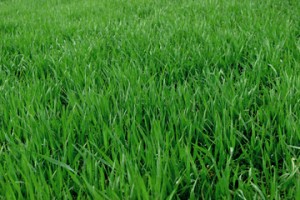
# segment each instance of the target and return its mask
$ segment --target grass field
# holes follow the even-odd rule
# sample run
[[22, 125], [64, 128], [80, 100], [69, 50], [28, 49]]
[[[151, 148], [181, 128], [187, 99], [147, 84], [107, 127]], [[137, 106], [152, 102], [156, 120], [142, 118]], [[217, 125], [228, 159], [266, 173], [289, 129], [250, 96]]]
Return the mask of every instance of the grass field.
[[0, 199], [211, 199], [300, 199], [300, 2], [295, 0], [115, 0], [0, 0]]

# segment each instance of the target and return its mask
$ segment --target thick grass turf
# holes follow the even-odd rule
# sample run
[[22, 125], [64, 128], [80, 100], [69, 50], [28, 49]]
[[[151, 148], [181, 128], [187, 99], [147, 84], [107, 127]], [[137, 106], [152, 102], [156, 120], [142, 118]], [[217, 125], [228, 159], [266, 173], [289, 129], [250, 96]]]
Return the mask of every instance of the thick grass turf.
[[0, 199], [211, 199], [300, 199], [300, 2], [296, 0], [144, 0], [43, 0], [1, 0], [0, 5]]

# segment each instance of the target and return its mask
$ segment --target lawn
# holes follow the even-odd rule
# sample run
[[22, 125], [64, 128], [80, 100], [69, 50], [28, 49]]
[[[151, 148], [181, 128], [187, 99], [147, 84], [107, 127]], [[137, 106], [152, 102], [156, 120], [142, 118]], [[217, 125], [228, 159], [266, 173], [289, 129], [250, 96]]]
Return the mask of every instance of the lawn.
[[300, 0], [84, 0], [0, 0], [0, 199], [208, 199], [300, 199]]

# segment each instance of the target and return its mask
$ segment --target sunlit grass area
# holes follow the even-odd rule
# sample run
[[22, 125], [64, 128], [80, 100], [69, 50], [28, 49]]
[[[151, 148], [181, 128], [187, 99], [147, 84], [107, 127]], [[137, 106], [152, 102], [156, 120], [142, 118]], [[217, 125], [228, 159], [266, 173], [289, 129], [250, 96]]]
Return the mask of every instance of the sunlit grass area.
[[300, 199], [300, 2], [296, 0], [198, 0], [118, 0], [4, 0], [0, 0], [0, 199], [222, 199]]

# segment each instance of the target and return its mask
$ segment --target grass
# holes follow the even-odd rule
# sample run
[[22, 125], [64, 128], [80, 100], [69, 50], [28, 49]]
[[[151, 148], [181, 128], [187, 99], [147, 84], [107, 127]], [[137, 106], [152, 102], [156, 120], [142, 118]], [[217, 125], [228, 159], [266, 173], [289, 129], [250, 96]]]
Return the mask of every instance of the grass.
[[225, 0], [176, 0], [172, 1], [144, 0], [115, 1], [107, 0], [51, 0], [47, 1], [21, 0], [1, 0], [0, 8], [0, 199], [226, 199], [300, 199], [300, 5], [298, 0]]

